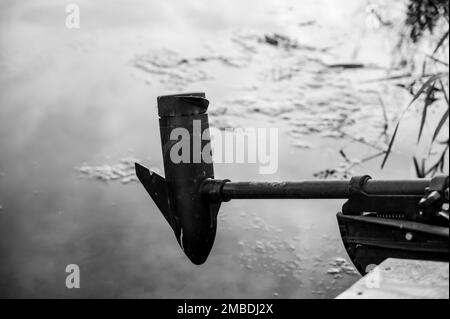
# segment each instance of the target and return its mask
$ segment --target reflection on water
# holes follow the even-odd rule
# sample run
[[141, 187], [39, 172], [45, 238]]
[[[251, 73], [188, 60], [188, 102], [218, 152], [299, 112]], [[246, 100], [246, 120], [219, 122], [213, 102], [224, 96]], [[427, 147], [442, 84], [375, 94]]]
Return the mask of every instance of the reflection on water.
[[[236, 201], [224, 204], [220, 212], [217, 239], [210, 258], [204, 266], [193, 266], [182, 254], [169, 227], [139, 183], [133, 183], [131, 158], [139, 158], [150, 167], [162, 168], [158, 125], [155, 102], [158, 95], [191, 91], [205, 91], [211, 102], [210, 111], [211, 125], [220, 128], [246, 126], [274, 126], [280, 128], [279, 171], [273, 176], [260, 176], [253, 165], [216, 165], [216, 177], [237, 180], [288, 180], [332, 176], [345, 177], [354, 173], [368, 172], [374, 177], [392, 176], [403, 177], [412, 176], [407, 155], [394, 154], [386, 170], [379, 172], [377, 161], [365, 161], [385, 147], [385, 125], [391, 125], [408, 96], [399, 88], [386, 83], [364, 81], [387, 75], [394, 30], [374, 29], [376, 24], [366, 11], [367, 1], [346, 1], [344, 6], [334, 1], [215, 1], [213, 5], [205, 0], [167, 2], [138, 0], [131, 2], [108, 1], [80, 2], [81, 30], [69, 30], [64, 27], [64, 4], [57, 1], [11, 1], [2, 3], [0, 13], [0, 243], [0, 295], [19, 297], [218, 297], [233, 298], [295, 297], [332, 298], [358, 279], [341, 243], [334, 215], [342, 201], [290, 201], [286, 200]], [[77, 263], [81, 270], [81, 290], [65, 289], [65, 265]], [[399, 4], [388, 4], [390, 19], [399, 14]], [[412, 142], [401, 143], [403, 149], [410, 147]]]

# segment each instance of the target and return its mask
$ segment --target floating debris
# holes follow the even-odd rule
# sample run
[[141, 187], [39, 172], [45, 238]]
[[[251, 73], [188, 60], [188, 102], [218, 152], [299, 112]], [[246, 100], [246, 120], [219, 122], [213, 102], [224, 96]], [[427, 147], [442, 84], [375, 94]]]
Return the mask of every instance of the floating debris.
[[[184, 90], [193, 83], [213, 80], [212, 69], [215, 77], [221, 76], [223, 68], [228, 77], [231, 68], [244, 68], [257, 75], [248, 82], [240, 84], [235, 98], [216, 101], [210, 111], [210, 126], [220, 129], [244, 127], [257, 116], [258, 123], [268, 123], [287, 128], [294, 147], [301, 149], [307, 149], [313, 147], [306, 141], [308, 136], [319, 135], [326, 138], [345, 139], [381, 150], [386, 149], [386, 140], [380, 137], [386, 129], [386, 114], [392, 109], [381, 109], [379, 103], [380, 91], [385, 95], [386, 86], [378, 85], [369, 89], [360, 84], [368, 74], [378, 71], [360, 63], [345, 62], [329, 63], [330, 54], [328, 49], [305, 46], [286, 34], [274, 33], [261, 34], [257, 31], [238, 29], [232, 31], [228, 37], [222, 37], [220, 41], [202, 46], [195, 55], [186, 56], [184, 52], [177, 52], [170, 50], [158, 50], [137, 56], [133, 62], [135, 67], [152, 76], [144, 81], [158, 82], [170, 90]], [[316, 173], [315, 177], [346, 179], [353, 175], [350, 169], [343, 167], [333, 167]], [[307, 20], [305, 25], [311, 25], [316, 22]], [[344, 71], [350, 68], [355, 70], [351, 72]], [[211, 65], [211, 63], [218, 64], [220, 68]], [[397, 103], [390, 103], [394, 109]], [[369, 119], [372, 125], [367, 125]]]
[[[217, 62], [225, 66], [238, 68], [246, 65], [247, 58], [235, 55], [225, 56], [219, 53], [206, 53], [203, 55], [191, 57], [183, 57], [171, 50], [161, 50], [163, 51], [151, 52], [137, 56], [134, 61], [134, 67], [159, 78], [159, 82], [172, 89], [182, 89], [187, 85], [194, 82], [199, 82], [209, 80], [214, 78], [206, 70], [201, 67], [204, 64], [211, 62]], [[151, 81], [147, 78], [145, 83], [151, 85]]]
[[347, 168], [345, 167], [338, 167], [340, 168], [332, 169], [327, 169], [314, 173], [313, 176], [320, 179], [341, 179], [341, 180], [350, 178], [353, 176], [353, 172]]
[[[182, 88], [190, 83], [204, 81], [211, 78], [206, 72], [197, 67], [193, 67], [192, 63], [189, 59], [181, 58], [176, 52], [169, 50], [165, 50], [161, 52], [144, 54], [136, 57], [134, 61], [134, 66], [139, 69], [149, 74], [158, 76], [159, 82], [166, 85], [169, 89], [175, 89]], [[147, 84], [151, 84], [148, 80], [147, 78]]]
[[314, 20], [309, 20], [307, 21], [299, 22], [297, 25], [297, 26], [302, 27], [311, 26], [316, 24], [316, 21]]
[[298, 246], [298, 242], [294, 240], [290, 240], [283, 238], [283, 231], [277, 227], [269, 224], [262, 218], [257, 216], [253, 213], [241, 212], [238, 217], [241, 221], [236, 224], [245, 229], [249, 233], [258, 232], [257, 240], [252, 240], [253, 235], [246, 239], [241, 239], [238, 241], [241, 251], [239, 255], [239, 260], [242, 267], [248, 270], [267, 273], [281, 280], [284, 279], [296, 280], [298, 284], [301, 282], [302, 273], [301, 264], [301, 255], [303, 252]]
[[272, 33], [274, 34], [267, 34], [260, 38], [260, 42], [268, 44], [276, 47], [280, 47], [285, 49], [288, 50], [293, 49], [297, 49], [302, 48], [300, 49], [316, 50], [316, 48], [311, 47], [303, 45], [300, 45], [297, 41], [292, 39], [287, 36], [276, 33]]
[[[108, 181], [113, 181], [117, 180], [124, 184], [138, 181], [137, 177], [135, 174], [135, 164], [138, 160], [131, 158], [125, 158], [118, 161], [118, 163], [111, 165], [106, 164], [99, 166], [93, 166], [85, 165], [81, 166], [78, 170], [83, 176], [107, 182]], [[153, 171], [157, 169], [152, 168]]]
[[356, 268], [349, 263], [345, 258], [344, 258], [339, 257], [334, 259], [329, 263], [332, 267], [327, 270], [327, 274], [334, 275], [332, 276], [336, 279], [343, 278], [342, 274], [353, 275], [358, 275], [359, 273]]
[[341, 269], [337, 268], [331, 268], [327, 270], [327, 273], [330, 274], [337, 274], [341, 272]]
[[292, 142], [293, 146], [298, 147], [296, 148], [308, 149], [312, 147], [313, 146], [309, 143], [304, 141], [298, 140]]
[[364, 68], [365, 66], [364, 64], [360, 63], [339, 63], [335, 64], [328, 64], [327, 66], [330, 68], [338, 68], [349, 69]]

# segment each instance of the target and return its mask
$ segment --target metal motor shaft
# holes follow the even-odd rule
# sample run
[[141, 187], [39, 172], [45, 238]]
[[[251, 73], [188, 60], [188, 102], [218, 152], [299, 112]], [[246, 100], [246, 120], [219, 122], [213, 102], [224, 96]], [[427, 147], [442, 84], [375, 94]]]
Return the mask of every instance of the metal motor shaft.
[[[439, 227], [448, 222], [448, 212], [440, 209], [445, 200], [448, 204], [448, 176], [436, 177], [432, 179], [390, 180], [373, 180], [368, 176], [354, 177], [348, 181], [336, 180], [311, 180], [288, 182], [235, 182], [225, 179], [214, 179], [213, 162], [205, 160], [204, 152], [210, 154], [211, 148], [209, 136], [203, 133], [209, 129], [208, 117], [206, 113], [209, 103], [204, 93], [191, 93], [158, 97], [158, 109], [165, 178], [136, 163], [136, 174], [172, 228], [177, 240], [184, 252], [195, 265], [205, 262], [212, 248], [216, 234], [217, 216], [221, 203], [234, 199], [348, 199], [342, 208], [342, 214], [338, 214], [338, 220], [347, 251], [354, 261], [361, 260], [357, 269], [364, 269], [363, 265], [400, 249], [403, 255], [403, 244], [399, 246], [397, 237], [384, 239], [384, 249], [393, 243], [395, 246], [366, 260], [359, 255], [362, 245], [358, 242], [351, 242], [356, 238], [375, 247], [380, 243], [379, 237], [397, 235], [399, 230], [412, 229], [422, 234], [425, 241], [431, 238], [429, 243], [412, 246], [413, 251], [422, 251], [420, 257], [448, 258], [448, 245], [441, 244], [448, 240], [448, 226]], [[187, 138], [190, 152], [185, 161], [174, 160], [173, 152], [183, 137]], [[371, 212], [375, 217], [384, 216], [399, 218], [415, 224], [400, 224], [381, 222], [372, 219], [368, 220], [362, 213]], [[369, 223], [371, 228], [353, 227], [359, 222], [366, 227]], [[409, 247], [411, 243], [405, 243], [404, 247]], [[433, 238], [427, 236], [438, 236]]]

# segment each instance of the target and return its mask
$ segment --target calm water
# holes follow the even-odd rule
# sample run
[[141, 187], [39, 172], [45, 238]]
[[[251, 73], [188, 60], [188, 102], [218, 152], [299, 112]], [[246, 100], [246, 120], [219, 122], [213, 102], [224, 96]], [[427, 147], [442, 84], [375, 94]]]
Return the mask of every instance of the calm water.
[[[216, 242], [208, 261], [202, 266], [193, 266], [180, 250], [170, 229], [141, 185], [133, 181], [129, 164], [134, 159], [160, 170], [162, 166], [155, 97], [163, 94], [205, 90], [210, 101], [211, 124], [219, 128], [245, 126], [280, 127], [279, 170], [272, 176], [260, 176], [255, 165], [216, 165], [216, 177], [237, 180], [293, 180], [324, 176], [326, 169], [339, 179], [359, 173], [368, 173], [375, 177], [414, 177], [410, 151], [416, 140], [407, 134], [407, 127], [400, 132], [398, 146], [384, 171], [379, 170], [381, 158], [356, 164], [385, 147], [383, 100], [389, 128], [410, 97], [403, 90], [388, 83], [365, 81], [403, 72], [389, 69], [396, 36], [395, 29], [379, 28], [376, 19], [370, 15], [365, 1], [311, 1], [196, 1], [78, 1], [81, 11], [81, 30], [65, 29], [65, 1], [3, 1], [0, 7], [0, 296], [5, 297], [126, 297], [323, 298], [332, 298], [359, 278], [348, 266], [349, 261], [341, 242], [335, 216], [343, 201], [285, 200], [235, 201], [222, 205]], [[73, 262], [81, 267], [81, 289], [65, 289], [65, 266]], [[380, 6], [393, 20], [401, 13], [401, 5]], [[347, 69], [329, 67], [337, 63], [363, 63], [365, 68]], [[328, 273], [329, 268], [338, 268], [338, 273]], [[120, 177], [110, 172], [114, 169], [124, 175]], [[348, 160], [338, 153], [342, 149]]]

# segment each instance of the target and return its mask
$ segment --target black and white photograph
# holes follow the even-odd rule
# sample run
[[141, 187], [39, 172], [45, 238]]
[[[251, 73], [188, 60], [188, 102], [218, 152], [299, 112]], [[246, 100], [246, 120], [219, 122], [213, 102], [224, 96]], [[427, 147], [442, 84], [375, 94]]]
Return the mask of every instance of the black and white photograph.
[[300, 304], [301, 300], [356, 299], [449, 299], [449, 0], [133, 0], [0, 0], [0, 299], [146, 299], [165, 316], [286, 318], [287, 308]]

